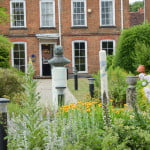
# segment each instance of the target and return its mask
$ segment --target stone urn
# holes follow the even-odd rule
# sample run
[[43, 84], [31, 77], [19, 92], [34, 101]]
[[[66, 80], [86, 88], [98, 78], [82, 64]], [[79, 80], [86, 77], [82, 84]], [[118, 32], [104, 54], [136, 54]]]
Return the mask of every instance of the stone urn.
[[136, 83], [138, 79], [138, 77], [136, 76], [127, 76], [126, 81], [129, 85], [130, 86], [134, 86]]

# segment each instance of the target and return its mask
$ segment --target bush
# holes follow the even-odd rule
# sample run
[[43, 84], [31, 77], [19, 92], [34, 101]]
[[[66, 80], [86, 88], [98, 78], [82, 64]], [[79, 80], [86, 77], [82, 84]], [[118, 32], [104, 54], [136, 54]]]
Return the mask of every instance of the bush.
[[146, 72], [150, 72], [150, 45], [146, 45], [145, 43], [138, 42], [140, 43], [136, 43], [135, 47], [135, 51], [133, 57], [134, 55], [133, 59], [135, 64], [134, 65], [136, 69], [140, 64], [141, 66], [141, 64], [145, 66], [146, 70]]
[[107, 68], [111, 67], [113, 64], [114, 59], [115, 55], [108, 55], [107, 58]]
[[[148, 46], [150, 45], [150, 24], [148, 23], [145, 24], [136, 26], [130, 28], [123, 31], [120, 37], [118, 42], [116, 54], [114, 60], [114, 66], [118, 66], [126, 70], [127, 71], [135, 72], [136, 70], [135, 61], [134, 57], [135, 57], [133, 52], [135, 52], [136, 46], [136, 45], [138, 42], [143, 43]], [[141, 46], [142, 48], [142, 45]]]
[[113, 103], [116, 107], [116, 105], [119, 106], [123, 106], [126, 102], [126, 91], [127, 87], [126, 78], [128, 75], [128, 73], [122, 69], [118, 67], [114, 68], [110, 67], [108, 70], [108, 81], [109, 95], [112, 100], [113, 98]]
[[4, 68], [8, 68], [9, 66], [9, 50], [11, 46], [11, 44], [6, 37], [5, 37], [1, 35], [0, 36], [0, 67]]
[[142, 82], [144, 82], [142, 80], [138, 80], [136, 85], [137, 93], [137, 102], [139, 109], [143, 111], [148, 110], [150, 109], [150, 102], [149, 104], [148, 100], [145, 95], [144, 86], [142, 86]]
[[[22, 88], [22, 83], [25, 81], [23, 80], [21, 75], [17, 75], [19, 74], [14, 70], [16, 69], [4, 69], [0, 68], [0, 82], [1, 80], [0, 89], [0, 97], [6, 97], [15, 102], [20, 103], [20, 101], [22, 98], [22, 94], [21, 94], [24, 90], [23, 86]], [[20, 95], [20, 97], [16, 96], [14, 95]]]
[[[114, 67], [109, 67], [107, 74], [108, 72], [108, 83], [109, 95], [110, 99], [113, 99], [113, 104], [118, 106], [123, 106], [123, 105], [126, 101], [126, 91], [127, 87], [126, 78], [128, 75], [128, 73], [124, 70], [119, 67], [113, 68]], [[92, 76], [95, 78], [96, 93], [100, 93], [99, 90], [100, 92], [100, 72], [99, 72], [96, 74]], [[95, 95], [98, 95], [100, 97], [98, 94]]]

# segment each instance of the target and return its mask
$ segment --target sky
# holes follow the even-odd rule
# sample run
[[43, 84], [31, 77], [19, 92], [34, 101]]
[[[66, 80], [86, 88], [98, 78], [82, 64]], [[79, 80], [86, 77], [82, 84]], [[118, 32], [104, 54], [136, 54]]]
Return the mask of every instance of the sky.
[[132, 3], [138, 1], [144, 1], [142, 0], [129, 0], [129, 3]]

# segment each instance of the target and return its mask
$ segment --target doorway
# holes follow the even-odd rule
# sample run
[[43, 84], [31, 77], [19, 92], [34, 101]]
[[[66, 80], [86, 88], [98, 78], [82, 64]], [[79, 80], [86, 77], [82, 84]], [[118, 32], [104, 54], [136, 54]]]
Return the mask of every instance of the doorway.
[[54, 44], [41, 44], [41, 50], [42, 58], [41, 56], [42, 60], [42, 76], [51, 76], [51, 67], [49, 63], [48, 65], [48, 60], [52, 58], [53, 56], [53, 52]]

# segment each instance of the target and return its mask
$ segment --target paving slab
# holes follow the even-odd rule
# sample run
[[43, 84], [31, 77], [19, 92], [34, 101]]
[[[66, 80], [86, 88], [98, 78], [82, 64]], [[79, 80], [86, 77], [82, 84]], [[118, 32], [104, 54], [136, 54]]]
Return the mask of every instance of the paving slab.
[[[52, 95], [53, 94], [52, 91], [52, 80], [50, 79], [37, 79], [37, 92], [39, 92], [40, 100], [40, 102], [39, 100], [41, 106], [48, 108], [51, 107]], [[77, 99], [74, 96], [67, 87], [65, 90], [65, 103], [68, 104], [73, 103], [77, 103]]]

